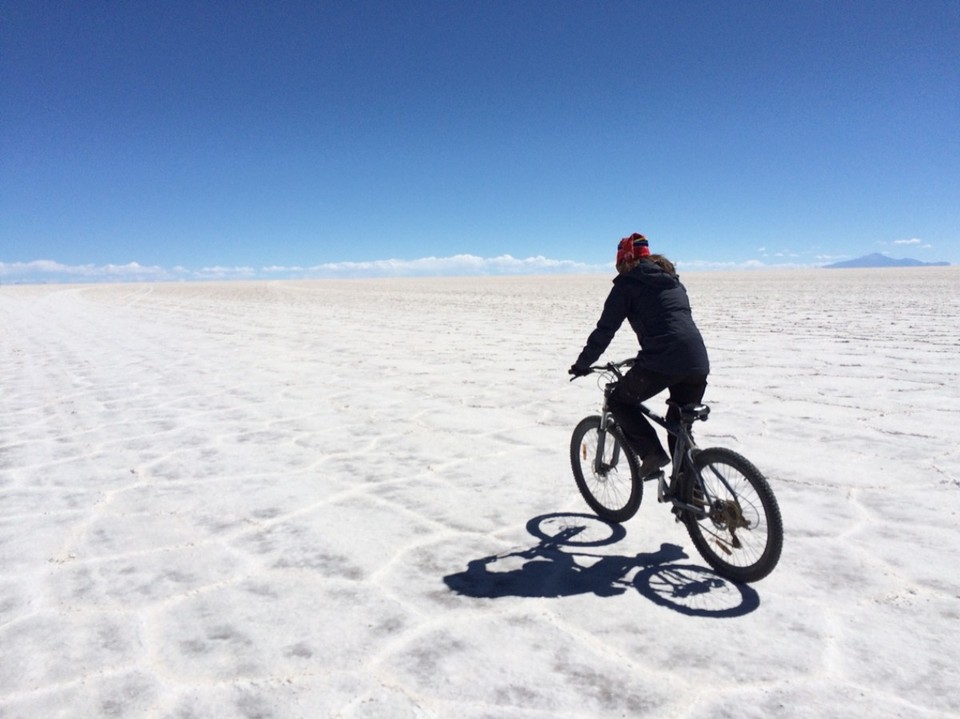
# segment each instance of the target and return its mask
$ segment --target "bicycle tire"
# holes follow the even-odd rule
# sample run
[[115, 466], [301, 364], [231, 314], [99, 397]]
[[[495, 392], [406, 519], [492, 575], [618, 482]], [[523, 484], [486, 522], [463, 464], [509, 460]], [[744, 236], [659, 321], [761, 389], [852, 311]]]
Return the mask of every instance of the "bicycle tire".
[[558, 512], [535, 517], [527, 522], [527, 530], [532, 536], [541, 541], [542, 546], [560, 546], [576, 548], [593, 548], [613, 544], [623, 539], [626, 535], [626, 530], [618, 524], [604, 521], [594, 515], [564, 512]]
[[639, 477], [639, 466], [635, 455], [629, 448], [620, 430], [614, 425], [608, 425], [605, 435], [603, 463], [607, 466], [598, 474], [594, 465], [597, 452], [600, 424], [600, 417], [595, 415], [584, 418], [576, 427], [571, 437], [570, 456], [574, 477], [580, 493], [588, 505], [601, 519], [615, 523], [625, 522], [635, 515], [642, 501], [643, 483]]
[[[778, 503], [765, 477], [751, 462], [735, 451], [723, 448], [709, 448], [697, 452], [693, 460], [707, 496], [714, 497], [706, 517], [698, 518], [693, 512], [685, 511], [684, 522], [691, 538], [699, 553], [718, 574], [735, 582], [755, 582], [767, 576], [776, 567], [782, 551], [783, 535], [782, 519]], [[681, 489], [682, 497], [687, 503], [695, 503], [696, 481], [686, 481]]]

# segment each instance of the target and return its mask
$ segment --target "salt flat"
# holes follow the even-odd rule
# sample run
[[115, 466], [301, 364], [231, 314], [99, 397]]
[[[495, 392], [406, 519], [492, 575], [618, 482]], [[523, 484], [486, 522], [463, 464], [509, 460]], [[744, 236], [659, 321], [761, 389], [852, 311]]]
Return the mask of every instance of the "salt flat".
[[[710, 717], [957, 717], [960, 711], [960, 274], [957, 268], [684, 274], [711, 355], [710, 420], [698, 429], [700, 446], [730, 446], [752, 459], [768, 476], [783, 510], [786, 543], [779, 567], [764, 581], [742, 588], [715, 577], [696, 553], [683, 529], [649, 489], [638, 515], [618, 533], [589, 518], [567, 465], [569, 435], [579, 418], [595, 412], [601, 396], [592, 380], [569, 383], [566, 372], [599, 315], [610, 277], [479, 278], [249, 283], [0, 287], [0, 717], [464, 717]], [[579, 546], [556, 546], [549, 537], [566, 524], [586, 527]], [[626, 327], [606, 356], [618, 360], [636, 352]]]

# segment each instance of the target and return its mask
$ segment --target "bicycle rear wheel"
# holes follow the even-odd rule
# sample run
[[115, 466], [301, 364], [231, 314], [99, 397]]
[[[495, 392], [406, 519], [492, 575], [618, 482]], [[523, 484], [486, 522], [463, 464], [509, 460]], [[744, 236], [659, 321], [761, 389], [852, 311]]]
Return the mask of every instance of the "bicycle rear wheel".
[[603, 434], [603, 445], [602, 456], [598, 456], [601, 434], [599, 416], [590, 416], [583, 419], [575, 428], [571, 440], [570, 455], [572, 468], [578, 489], [589, 506], [603, 520], [619, 523], [628, 520], [637, 512], [642, 498], [643, 484], [639, 477], [639, 467], [636, 459], [619, 430], [610, 424]]
[[752, 582], [764, 578], [775, 568], [781, 554], [783, 538], [782, 520], [778, 503], [767, 481], [759, 470], [748, 460], [732, 450], [721, 448], [703, 449], [695, 455], [694, 464], [703, 484], [699, 486], [694, 477], [682, 487], [683, 498], [686, 502], [703, 506], [707, 516], [697, 517], [690, 511], [685, 512], [684, 521], [692, 541], [703, 558], [722, 576], [736, 582]]

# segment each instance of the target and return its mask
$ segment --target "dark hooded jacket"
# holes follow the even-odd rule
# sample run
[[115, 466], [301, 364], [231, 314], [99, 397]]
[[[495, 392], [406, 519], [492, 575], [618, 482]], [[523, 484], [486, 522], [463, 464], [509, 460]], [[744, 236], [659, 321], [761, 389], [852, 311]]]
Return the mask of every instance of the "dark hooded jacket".
[[669, 375], [709, 374], [709, 363], [707, 353], [702, 337], [693, 320], [689, 300], [685, 289], [677, 277], [652, 262], [644, 261], [628, 273], [616, 277], [596, 328], [590, 335], [575, 365], [586, 368], [596, 362], [606, 349], [626, 318], [638, 337], [641, 348], [634, 367]]

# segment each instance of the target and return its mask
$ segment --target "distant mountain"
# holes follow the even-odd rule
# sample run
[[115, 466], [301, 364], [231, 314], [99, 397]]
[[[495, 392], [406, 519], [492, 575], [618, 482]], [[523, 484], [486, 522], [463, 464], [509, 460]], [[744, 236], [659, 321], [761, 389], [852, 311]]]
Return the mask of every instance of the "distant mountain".
[[896, 267], [917, 267], [940, 266], [949, 266], [949, 262], [935, 262], [929, 263], [909, 258], [897, 259], [889, 257], [880, 253], [873, 253], [858, 258], [826, 265], [823, 267], [828, 269], [839, 268], [873, 268]]

